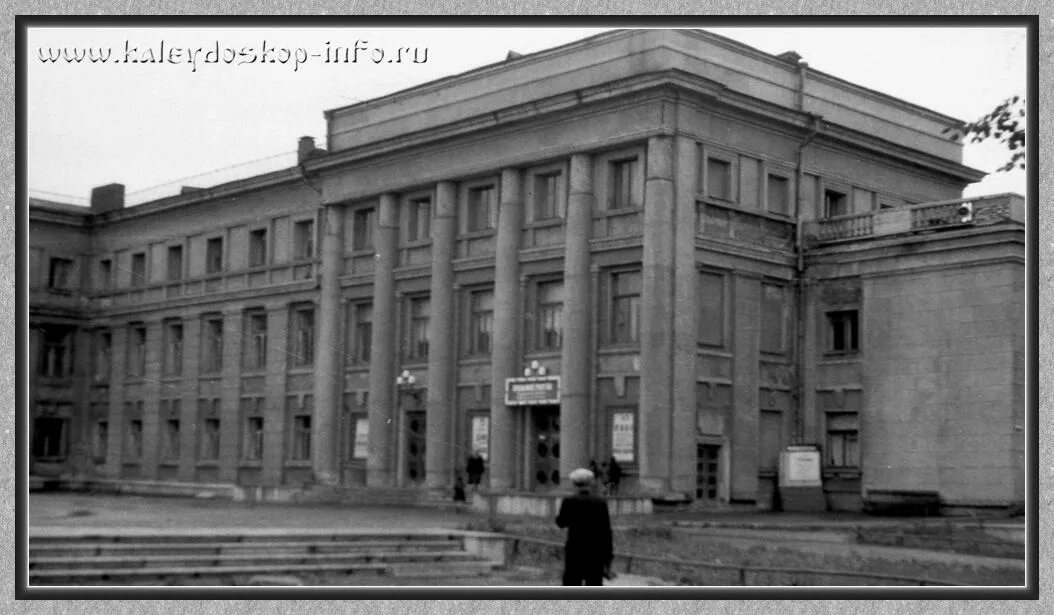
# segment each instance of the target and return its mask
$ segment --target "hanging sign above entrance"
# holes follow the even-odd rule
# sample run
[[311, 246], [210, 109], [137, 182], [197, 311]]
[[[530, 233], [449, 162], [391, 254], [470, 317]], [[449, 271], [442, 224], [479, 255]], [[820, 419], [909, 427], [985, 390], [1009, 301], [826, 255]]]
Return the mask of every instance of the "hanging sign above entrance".
[[505, 404], [510, 406], [529, 405], [558, 405], [560, 401], [560, 376], [540, 376], [536, 377], [527, 377], [507, 378], [505, 385]]

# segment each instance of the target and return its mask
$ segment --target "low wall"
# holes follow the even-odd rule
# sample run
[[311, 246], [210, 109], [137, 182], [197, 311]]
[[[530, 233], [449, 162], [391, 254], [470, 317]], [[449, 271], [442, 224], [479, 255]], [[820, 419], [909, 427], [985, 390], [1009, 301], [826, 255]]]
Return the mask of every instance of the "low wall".
[[[474, 511], [487, 514], [517, 515], [541, 517], [556, 517], [564, 496], [520, 493], [477, 493], [472, 496], [471, 506]], [[653, 514], [652, 500], [647, 497], [616, 496], [606, 498], [609, 513], [612, 517], [626, 515]]]

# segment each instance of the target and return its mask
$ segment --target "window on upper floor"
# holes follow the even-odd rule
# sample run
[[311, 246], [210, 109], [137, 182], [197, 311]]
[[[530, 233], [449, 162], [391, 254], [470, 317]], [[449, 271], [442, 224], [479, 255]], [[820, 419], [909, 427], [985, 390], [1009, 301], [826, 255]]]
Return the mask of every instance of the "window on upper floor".
[[112, 346], [112, 337], [110, 331], [106, 330], [98, 330], [94, 336], [94, 348], [92, 368], [93, 379], [95, 383], [104, 383], [110, 381]]
[[146, 353], [147, 333], [146, 326], [139, 324], [130, 325], [128, 337], [128, 346], [126, 372], [128, 377], [141, 378], [145, 375], [146, 365]]
[[642, 279], [640, 270], [633, 271], [619, 271], [611, 273], [610, 280], [609, 342], [614, 344], [639, 342], [640, 336], [641, 284]]
[[352, 220], [352, 248], [355, 251], [370, 250], [374, 248], [374, 237], [376, 226], [376, 209], [372, 207], [365, 207], [354, 210]]
[[790, 181], [785, 177], [768, 173], [767, 180], [767, 208], [769, 212], [781, 215], [790, 215], [790, 205], [791, 201], [790, 190]]
[[406, 215], [405, 238], [407, 242], [412, 242], [423, 241], [430, 238], [431, 204], [431, 197], [422, 197], [409, 200], [406, 209]]
[[110, 290], [113, 286], [113, 273], [112, 260], [108, 258], [99, 260], [98, 265], [98, 277], [96, 283], [96, 290]]
[[849, 214], [849, 207], [848, 198], [846, 193], [828, 189], [824, 191], [824, 214], [827, 218]]
[[183, 275], [183, 246], [169, 246], [167, 252], [167, 262], [166, 279], [169, 281], [174, 281], [182, 279]]
[[786, 351], [787, 314], [789, 313], [787, 307], [785, 286], [775, 284], [762, 284], [761, 291], [761, 328], [760, 351], [766, 353], [781, 354]]
[[356, 364], [366, 364], [370, 362], [372, 338], [372, 321], [373, 309], [371, 303], [355, 303], [349, 305], [348, 312], [349, 323], [347, 327], [348, 335], [349, 363]]
[[551, 351], [560, 350], [562, 346], [562, 327], [564, 296], [564, 285], [562, 280], [539, 282], [536, 287], [534, 329], [535, 327], [534, 344], [534, 349], [540, 351]]
[[827, 354], [850, 354], [859, 351], [858, 328], [858, 310], [839, 310], [826, 313], [827, 324], [827, 342], [825, 347]]
[[223, 317], [219, 315], [210, 315], [203, 317], [202, 336], [202, 355], [201, 370], [203, 374], [213, 374], [218, 373], [222, 370], [223, 360], [223, 342], [224, 328]]
[[532, 221], [541, 221], [555, 219], [563, 216], [563, 179], [561, 171], [551, 171], [534, 175], [531, 198], [532, 208]]
[[206, 243], [206, 274], [214, 274], [222, 272], [224, 268], [224, 249], [222, 237], [214, 237], [208, 239]]
[[45, 377], [66, 377], [72, 375], [73, 371], [72, 358], [74, 329], [58, 325], [48, 325], [40, 329], [41, 350], [38, 374]]
[[169, 321], [164, 324], [163, 335], [164, 333], [163, 348], [162, 373], [167, 376], [178, 376], [182, 374], [183, 360], [183, 325], [181, 321]]
[[259, 267], [267, 264], [267, 228], [252, 229], [249, 233], [249, 242], [248, 267]]
[[294, 223], [293, 236], [293, 256], [294, 260], [307, 260], [315, 257], [315, 233], [314, 220], [301, 220]]
[[467, 232], [488, 230], [493, 228], [493, 218], [496, 192], [493, 185], [472, 187], [467, 191], [466, 216]]
[[707, 171], [707, 196], [713, 198], [729, 201], [733, 200], [733, 188], [732, 165], [729, 161], [711, 157], [707, 159], [706, 173]]
[[491, 353], [493, 333], [494, 294], [492, 289], [474, 291], [469, 294], [469, 315], [467, 349], [467, 355], [482, 355]]
[[245, 316], [245, 349], [243, 355], [243, 365], [247, 371], [258, 371], [266, 369], [267, 363], [267, 341], [268, 331], [267, 314], [262, 311], [248, 311]]
[[48, 288], [52, 290], [67, 291], [74, 289], [76, 285], [74, 278], [74, 263], [73, 259], [53, 257], [50, 260]]
[[610, 210], [618, 210], [639, 207], [637, 200], [637, 188], [639, 159], [635, 157], [612, 160], [609, 164], [609, 201], [608, 205]]
[[292, 353], [293, 365], [300, 367], [312, 365], [314, 361], [315, 327], [315, 314], [313, 305], [297, 306], [292, 309], [292, 324], [291, 328], [292, 338]]
[[130, 278], [131, 286], [136, 288], [145, 286], [147, 281], [146, 262], [146, 254], [141, 252], [131, 255], [131, 274]]
[[405, 358], [413, 360], [422, 360], [427, 358], [429, 349], [430, 309], [430, 302], [428, 297], [411, 297], [409, 301], [409, 310], [407, 344], [405, 350]]

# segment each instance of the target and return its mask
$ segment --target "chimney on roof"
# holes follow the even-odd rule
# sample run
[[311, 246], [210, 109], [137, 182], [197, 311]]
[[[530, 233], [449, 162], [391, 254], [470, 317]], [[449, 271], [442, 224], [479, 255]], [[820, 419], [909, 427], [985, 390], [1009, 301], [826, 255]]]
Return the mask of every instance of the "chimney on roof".
[[90, 203], [90, 208], [93, 213], [102, 213], [121, 209], [124, 207], [125, 193], [125, 188], [124, 184], [114, 183], [98, 187], [92, 189]]
[[509, 61], [517, 59], [523, 57], [524, 54], [511, 50], [507, 54], [505, 61]]
[[778, 55], [777, 58], [791, 64], [796, 65], [802, 60], [802, 56], [795, 51], [791, 50], [785, 52]]
[[326, 150], [316, 147], [314, 137], [308, 136], [301, 136], [298, 142], [298, 163], [302, 163], [308, 159], [315, 156], [325, 154]]

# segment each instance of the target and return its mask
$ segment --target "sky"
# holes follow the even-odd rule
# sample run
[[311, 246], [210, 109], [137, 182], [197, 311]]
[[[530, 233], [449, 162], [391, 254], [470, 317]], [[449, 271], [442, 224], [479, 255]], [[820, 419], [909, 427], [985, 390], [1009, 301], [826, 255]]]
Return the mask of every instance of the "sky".
[[[324, 147], [325, 123], [322, 111], [367, 100], [422, 83], [504, 60], [509, 50], [527, 54], [584, 38], [610, 28], [348, 28], [30, 28], [27, 34], [27, 147], [26, 172], [31, 196], [85, 205], [93, 187], [115, 182], [125, 184], [129, 205], [178, 193], [180, 185], [207, 186], [295, 165], [297, 139], [310, 134]], [[977, 119], [1010, 96], [1025, 96], [1027, 47], [1024, 28], [939, 28], [729, 27], [705, 29], [774, 54], [794, 49], [815, 69], [966, 121]], [[991, 173], [1008, 159], [1000, 144], [966, 145], [963, 163], [991, 174], [984, 180], [965, 189], [964, 196], [1026, 191], [1024, 171]], [[49, 61], [53, 54], [87, 48], [139, 62]]]

